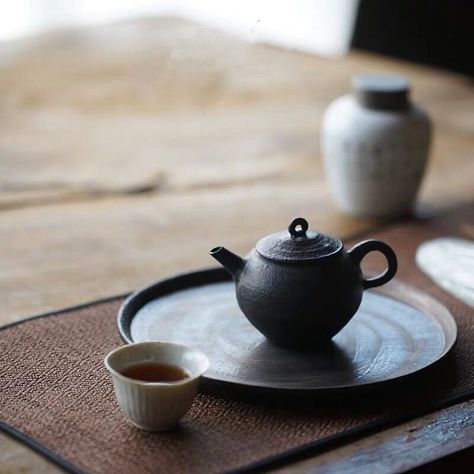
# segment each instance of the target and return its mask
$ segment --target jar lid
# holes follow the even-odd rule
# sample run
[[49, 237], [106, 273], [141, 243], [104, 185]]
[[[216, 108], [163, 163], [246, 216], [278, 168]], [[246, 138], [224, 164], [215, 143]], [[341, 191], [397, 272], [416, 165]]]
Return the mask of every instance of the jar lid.
[[264, 257], [272, 260], [283, 261], [310, 261], [326, 257], [337, 253], [342, 247], [342, 242], [338, 239], [319, 232], [308, 230], [308, 222], [303, 218], [296, 218], [289, 224], [288, 231], [269, 235], [263, 238], [257, 243], [256, 248], [257, 252]]
[[382, 110], [402, 110], [407, 108], [409, 103], [408, 98], [410, 87], [408, 79], [400, 75], [378, 74], [364, 74], [353, 77], [352, 86], [357, 99], [362, 106], [373, 109]]

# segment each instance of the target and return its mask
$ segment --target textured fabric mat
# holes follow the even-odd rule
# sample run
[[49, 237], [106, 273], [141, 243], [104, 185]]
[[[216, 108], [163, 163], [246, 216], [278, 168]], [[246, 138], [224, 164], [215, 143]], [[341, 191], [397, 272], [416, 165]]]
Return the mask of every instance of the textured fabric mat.
[[422, 413], [443, 405], [471, 397], [474, 393], [474, 311], [442, 291], [416, 269], [413, 258], [416, 248], [423, 240], [441, 235], [454, 235], [468, 237], [474, 227], [474, 208], [470, 206], [439, 220], [406, 222], [371, 235], [386, 241], [396, 249], [400, 262], [399, 279], [423, 289], [438, 298], [451, 309], [459, 326], [458, 342], [452, 352], [440, 362], [418, 374], [385, 384], [323, 397], [274, 399], [258, 395], [233, 393], [200, 395], [178, 431], [165, 434], [144, 433], [126, 423], [115, 402], [111, 381], [103, 365], [103, 357], [107, 352], [121, 343], [116, 326], [116, 315], [122, 299], [106, 300], [9, 325], [0, 330], [0, 427], [25, 441], [69, 470], [103, 473], [218, 472], [248, 467], [256, 468], [306, 449], [327, 449], [337, 440], [341, 442], [358, 433]]

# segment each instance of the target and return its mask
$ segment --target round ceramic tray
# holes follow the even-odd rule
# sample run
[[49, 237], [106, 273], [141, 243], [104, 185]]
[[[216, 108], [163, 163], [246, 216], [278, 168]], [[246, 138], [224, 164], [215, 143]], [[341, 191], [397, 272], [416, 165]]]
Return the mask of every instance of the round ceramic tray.
[[448, 309], [439, 302], [423, 292], [395, 281], [376, 291], [366, 291], [358, 312], [344, 329], [334, 337], [333, 342], [329, 347], [308, 352], [297, 352], [278, 348], [270, 344], [245, 318], [237, 305], [233, 283], [224, 269], [210, 269], [179, 275], [156, 282], [134, 293], [123, 303], [118, 316], [119, 331], [126, 343], [156, 340], [180, 343], [202, 350], [210, 358], [210, 367], [204, 378], [207, 383], [223, 383], [278, 390], [315, 391], [346, 388], [382, 382], [414, 373], [436, 362], [446, 354], [455, 342], [457, 330], [455, 322]]

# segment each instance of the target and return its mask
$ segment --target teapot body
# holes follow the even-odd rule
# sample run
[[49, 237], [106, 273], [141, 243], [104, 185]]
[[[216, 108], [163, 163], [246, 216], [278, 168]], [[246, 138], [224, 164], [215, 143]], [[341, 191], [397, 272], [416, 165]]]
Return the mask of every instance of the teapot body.
[[318, 261], [301, 263], [270, 261], [254, 250], [248, 255], [245, 266], [236, 281], [236, 295], [239, 306], [250, 322], [271, 342], [281, 347], [296, 349], [315, 349], [321, 344], [329, 341], [348, 323], [360, 305], [364, 288], [360, 267], [345, 250], [342, 249], [334, 255]]
[[[296, 218], [289, 224], [288, 235], [284, 232], [270, 235], [261, 239], [245, 259], [220, 246], [211, 249], [210, 253], [232, 276], [236, 285], [236, 297], [241, 310], [251, 323], [271, 342], [280, 347], [302, 350], [317, 350], [322, 344], [330, 341], [349, 321], [359, 307], [364, 289], [382, 285], [392, 279], [397, 270], [397, 258], [391, 247], [383, 242], [375, 240], [362, 241], [347, 252], [340, 240], [327, 235], [308, 230], [308, 222], [302, 218]], [[387, 268], [382, 274], [370, 279], [364, 278], [360, 265], [364, 256], [373, 251], [382, 253], [387, 261]]]

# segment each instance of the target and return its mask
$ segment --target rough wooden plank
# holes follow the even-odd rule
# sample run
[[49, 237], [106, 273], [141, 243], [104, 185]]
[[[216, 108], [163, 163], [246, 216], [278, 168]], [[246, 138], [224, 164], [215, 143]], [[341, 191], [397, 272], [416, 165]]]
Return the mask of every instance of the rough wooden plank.
[[318, 129], [324, 108], [334, 98], [348, 91], [350, 75], [367, 70], [391, 71], [407, 74], [413, 82], [416, 97], [433, 115], [438, 131], [433, 160], [449, 171], [468, 164], [472, 156], [474, 91], [462, 76], [359, 54], [335, 61], [250, 43], [186, 22], [167, 19], [157, 19], [42, 35], [4, 46], [0, 52], [0, 208], [118, 193], [133, 193], [141, 190], [174, 189], [282, 178], [300, 173], [302, 168], [320, 178]]
[[207, 250], [222, 242], [244, 254], [252, 248], [259, 237], [267, 233], [285, 228], [295, 215], [306, 215], [313, 225], [337, 234], [345, 234], [368, 227], [371, 221], [347, 219], [334, 213], [331, 208], [320, 208], [316, 205], [327, 192], [325, 188], [315, 189], [313, 182], [296, 186], [279, 183], [262, 185], [209, 189], [196, 192], [167, 193], [162, 196], [106, 199], [92, 203], [72, 203], [3, 211], [0, 223], [0, 241], [2, 245], [2, 264], [0, 268], [1, 321], [8, 321], [23, 316], [81, 302], [99, 297], [128, 291], [152, 279], [192, 268], [216, 265]]
[[63, 473], [64, 471], [43, 457], [16, 441], [12, 438], [0, 432], [0, 474], [38, 474]]
[[474, 401], [469, 401], [416, 419], [393, 428], [359, 440], [311, 458], [273, 470], [287, 474], [293, 474], [313, 472], [328, 474], [364, 474], [368, 473], [387, 474], [402, 472], [436, 460], [471, 446], [474, 438]]
[[[395, 61], [354, 53], [342, 60], [329, 60], [244, 42], [184, 21], [157, 19], [44, 35], [0, 46], [0, 210], [0, 321], [9, 321], [25, 315], [128, 290], [167, 273], [208, 264], [207, 249], [219, 241], [245, 252], [261, 234], [278, 229], [296, 214], [308, 215], [314, 226], [342, 236], [372, 226], [371, 222], [345, 218], [334, 213], [319, 161], [318, 129], [324, 107], [335, 97], [346, 92], [351, 74], [371, 70], [402, 72], [412, 78], [417, 98], [435, 118], [436, 136], [431, 164], [422, 192], [421, 207], [437, 209], [473, 198], [474, 92], [464, 77]], [[51, 470], [38, 456], [0, 436], [0, 464], [18, 472], [41, 472]]]
[[[153, 279], [171, 273], [214, 264], [207, 253], [210, 248], [221, 243], [245, 254], [261, 236], [285, 228], [292, 218], [299, 215], [307, 217], [313, 227], [340, 236], [346, 236], [372, 227], [374, 223], [368, 220], [351, 219], [334, 212], [325, 183], [311, 180], [290, 180], [286, 182], [277, 179], [273, 182], [241, 185], [130, 197], [120, 197], [25, 208], [2, 212], [0, 222], [1, 263], [0, 268], [0, 321], [9, 321], [33, 313], [41, 312], [112, 294], [126, 292]], [[449, 202], [449, 193], [441, 191], [436, 196], [444, 203]], [[429, 204], [436, 205], [435, 196]]]

